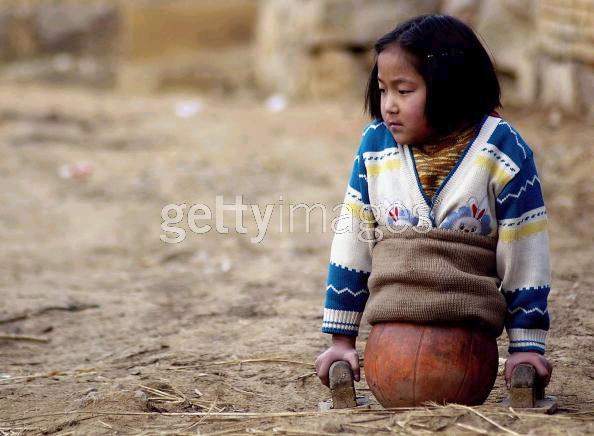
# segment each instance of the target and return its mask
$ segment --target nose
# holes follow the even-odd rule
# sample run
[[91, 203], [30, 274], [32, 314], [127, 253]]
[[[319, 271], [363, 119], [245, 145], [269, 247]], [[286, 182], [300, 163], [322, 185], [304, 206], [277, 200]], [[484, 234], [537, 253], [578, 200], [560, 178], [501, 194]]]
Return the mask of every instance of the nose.
[[386, 95], [384, 102], [384, 106], [385, 112], [392, 114], [397, 114], [399, 111], [397, 102], [395, 97], [392, 92], [387, 92]]

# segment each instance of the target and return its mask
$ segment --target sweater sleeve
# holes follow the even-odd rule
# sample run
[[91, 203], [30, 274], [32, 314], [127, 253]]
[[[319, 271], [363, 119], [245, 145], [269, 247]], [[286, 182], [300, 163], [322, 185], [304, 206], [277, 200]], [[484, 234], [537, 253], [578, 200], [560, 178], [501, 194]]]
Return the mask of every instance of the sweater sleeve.
[[371, 270], [371, 259], [369, 238], [365, 233], [365, 229], [370, 230], [376, 225], [370, 204], [367, 182], [367, 175], [363, 155], [363, 151], [369, 142], [372, 129], [368, 126], [363, 134], [360, 146], [355, 156], [349, 181], [339, 215], [333, 227], [334, 235], [331, 246], [327, 277], [322, 328], [322, 333], [357, 336], [360, 322], [369, 294], [367, 283]]
[[498, 274], [501, 281], [501, 288], [507, 303], [507, 314], [505, 325], [509, 339], [509, 352], [532, 351], [544, 354], [546, 334], [549, 329], [549, 314], [547, 308], [547, 300], [550, 288], [549, 241], [547, 227], [547, 215], [533, 153], [529, 150], [517, 173], [505, 186], [496, 199], [496, 210], [498, 226], [498, 239], [496, 256]]

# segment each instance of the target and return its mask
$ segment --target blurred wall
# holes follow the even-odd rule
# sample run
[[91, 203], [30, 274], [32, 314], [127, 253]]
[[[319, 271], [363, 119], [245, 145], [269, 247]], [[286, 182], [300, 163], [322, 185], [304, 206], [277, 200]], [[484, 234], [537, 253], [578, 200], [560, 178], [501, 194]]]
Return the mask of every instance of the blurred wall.
[[437, 0], [261, 0], [256, 38], [256, 80], [261, 88], [295, 97], [328, 97], [345, 94], [361, 95], [372, 60], [369, 49], [377, 38], [394, 27], [396, 23], [422, 13], [438, 12], [440, 2]]
[[27, 82], [39, 81], [66, 84], [118, 87], [123, 90], [157, 91], [165, 88], [190, 87], [208, 90], [221, 88], [225, 91], [252, 85], [253, 79], [250, 56], [257, 12], [257, 0], [2, 0], [0, 4], [0, 80]]
[[0, 80], [116, 87], [124, 91], [156, 91], [179, 88], [228, 93], [244, 89], [256, 89], [266, 93], [282, 93], [292, 98], [335, 97], [347, 94], [361, 96], [373, 57], [370, 49], [375, 39], [403, 20], [421, 13], [438, 12], [452, 14], [469, 23], [483, 39], [494, 58], [504, 87], [504, 99], [507, 104], [538, 105], [568, 112], [593, 115], [594, 83], [594, 0], [0, 0]]
[[483, 39], [492, 54], [504, 85], [504, 96], [507, 103], [527, 106], [538, 104], [551, 110], [594, 117], [594, 0], [445, 0], [442, 7], [443, 11], [460, 17], [472, 25]]

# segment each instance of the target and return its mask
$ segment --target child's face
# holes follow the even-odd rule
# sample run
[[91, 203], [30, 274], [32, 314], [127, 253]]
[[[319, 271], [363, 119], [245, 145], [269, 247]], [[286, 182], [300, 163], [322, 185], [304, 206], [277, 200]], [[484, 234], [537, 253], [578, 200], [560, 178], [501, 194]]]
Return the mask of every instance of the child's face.
[[381, 99], [381, 112], [383, 120], [398, 143], [403, 144], [413, 144], [422, 142], [430, 136], [431, 130], [425, 117], [426, 85], [424, 80], [411, 63], [410, 56], [397, 45], [393, 44], [384, 49], [378, 56], [377, 62], [378, 66], [378, 77]]

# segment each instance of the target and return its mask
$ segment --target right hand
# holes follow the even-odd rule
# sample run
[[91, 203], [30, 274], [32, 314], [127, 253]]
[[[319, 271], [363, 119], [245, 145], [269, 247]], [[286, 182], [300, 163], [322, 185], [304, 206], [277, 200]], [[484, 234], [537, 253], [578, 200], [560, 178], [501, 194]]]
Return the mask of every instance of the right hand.
[[329, 348], [318, 356], [315, 361], [315, 365], [316, 373], [324, 385], [329, 387], [329, 369], [333, 362], [344, 360], [349, 363], [353, 372], [354, 381], [360, 381], [360, 377], [359, 356], [355, 346], [356, 337], [335, 334], [332, 339], [334, 343]]

